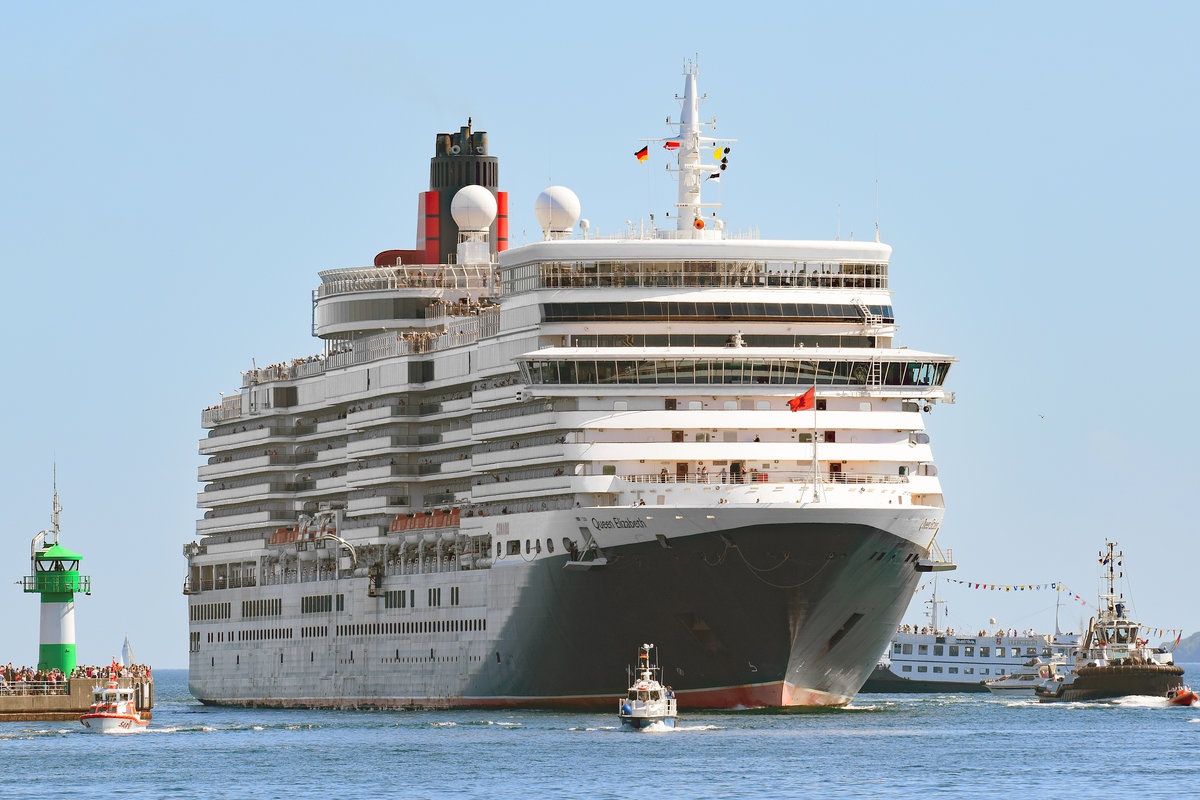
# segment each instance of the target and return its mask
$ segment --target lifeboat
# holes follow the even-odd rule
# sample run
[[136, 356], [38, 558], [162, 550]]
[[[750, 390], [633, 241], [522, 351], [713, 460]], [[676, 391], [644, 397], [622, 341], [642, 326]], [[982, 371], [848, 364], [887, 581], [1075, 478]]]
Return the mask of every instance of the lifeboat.
[[93, 693], [93, 702], [86, 713], [80, 717], [80, 722], [86, 732], [103, 733], [129, 733], [143, 731], [149, 724], [149, 713], [137, 712], [135, 704], [133, 688], [118, 688], [116, 678], [112, 678], [105, 688], [97, 687]]
[[1167, 691], [1167, 701], [1169, 705], [1184, 706], [1190, 706], [1196, 703], [1198, 698], [1196, 693], [1190, 689], [1190, 686], [1182, 686]]

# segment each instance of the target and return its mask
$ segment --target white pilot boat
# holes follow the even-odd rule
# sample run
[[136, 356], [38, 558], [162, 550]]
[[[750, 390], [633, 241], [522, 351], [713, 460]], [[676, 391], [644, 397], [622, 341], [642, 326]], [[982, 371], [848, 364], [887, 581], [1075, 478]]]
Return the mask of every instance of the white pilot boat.
[[86, 732], [107, 733], [129, 733], [141, 731], [149, 725], [149, 714], [137, 712], [133, 688], [120, 688], [115, 677], [110, 679], [106, 687], [96, 687], [93, 696], [93, 702], [88, 711], [80, 717], [80, 721]]
[[643, 730], [655, 725], [665, 728], [675, 728], [677, 719], [676, 698], [671, 687], [663, 685], [658, 678], [660, 668], [653, 663], [650, 654], [654, 644], [643, 644], [640, 649], [638, 660], [626, 697], [621, 699], [618, 714], [622, 726], [637, 730]]
[[1067, 671], [1065, 658], [1059, 657], [1046, 660], [1040, 657], [1035, 657], [1010, 673], [999, 678], [984, 681], [983, 685], [994, 694], [1002, 696], [1034, 697], [1036, 687], [1063, 680], [1064, 671]]

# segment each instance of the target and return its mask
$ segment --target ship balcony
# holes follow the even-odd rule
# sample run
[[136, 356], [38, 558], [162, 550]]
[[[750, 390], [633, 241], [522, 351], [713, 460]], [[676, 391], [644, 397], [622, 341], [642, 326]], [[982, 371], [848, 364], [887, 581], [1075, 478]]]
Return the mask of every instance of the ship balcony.
[[237, 531], [246, 529], [261, 528], [265, 529], [278, 527], [280, 523], [288, 522], [295, 523], [296, 513], [292, 511], [270, 510], [253, 512], [217, 517], [207, 517], [197, 521], [196, 530], [199, 535], [209, 535]]
[[261, 472], [281, 472], [288, 471], [298, 465], [315, 460], [315, 455], [308, 454], [299, 456], [283, 455], [261, 455], [250, 458], [234, 459], [203, 465], [198, 468], [198, 479], [203, 482], [213, 480], [217, 480], [235, 475], [239, 476]]
[[472, 430], [469, 425], [464, 427], [443, 431], [441, 437], [441, 441], [445, 443], [466, 442], [472, 440]]
[[356, 516], [371, 513], [382, 513], [393, 514], [407, 512], [410, 508], [408, 496], [389, 494], [375, 497], [352, 498], [348, 500], [346, 508], [348, 516]]
[[416, 472], [416, 468], [408, 465], [387, 465], [383, 466], [350, 471], [346, 477], [347, 486], [356, 487], [365, 487], [396, 482], [398, 480], [409, 480]]
[[557, 425], [557, 412], [552, 410], [540, 411], [518, 407], [514, 407], [513, 412], [528, 411], [523, 416], [518, 413], [511, 416], [483, 420], [472, 424], [472, 435], [480, 438], [493, 437], [506, 431], [519, 430], [523, 433], [528, 433], [553, 427]]
[[[527, 447], [507, 448], [490, 452], [477, 452], [472, 455], [471, 462], [476, 468], [485, 468], [500, 465], [514, 465], [550, 459], [560, 460], [564, 458], [564, 444], [548, 444], [539, 446]], [[571, 449], [578, 451], [580, 447], [576, 446]]]
[[473, 465], [470, 457], [465, 459], [451, 460], [440, 463], [440, 474], [445, 475], [464, 473], [472, 471]]
[[352, 430], [372, 427], [389, 423], [396, 419], [417, 416], [417, 406], [410, 407], [406, 405], [382, 405], [377, 407], [358, 407], [348, 412], [345, 422], [348, 429]]
[[423, 445], [438, 442], [438, 436], [426, 434], [421, 436], [389, 435], [377, 436], [350, 442], [346, 445], [345, 454], [352, 458], [364, 458], [398, 452], [408, 452], [414, 450]]
[[297, 484], [285, 482], [264, 482], [225, 489], [211, 488], [199, 493], [197, 497], [197, 506], [203, 508], [211, 508], [254, 501], [260, 501], [285, 498], [297, 490]]
[[521, 382], [498, 387], [473, 391], [472, 397], [473, 404], [477, 407], [491, 407], [500, 402], [515, 400], [524, 387]]
[[259, 423], [257, 428], [252, 422], [244, 429], [238, 429], [231, 433], [220, 435], [211, 436], [199, 441], [199, 454], [208, 455], [218, 452], [245, 447], [249, 445], [265, 442], [275, 437], [283, 434], [272, 426]]
[[[471, 487], [472, 498], [477, 502], [488, 500], [498, 500], [572, 490], [573, 476], [563, 475], [510, 481], [501, 480], [497, 482], [492, 478], [485, 477], [482, 483]], [[611, 483], [611, 477], [606, 477], [604, 483]]]

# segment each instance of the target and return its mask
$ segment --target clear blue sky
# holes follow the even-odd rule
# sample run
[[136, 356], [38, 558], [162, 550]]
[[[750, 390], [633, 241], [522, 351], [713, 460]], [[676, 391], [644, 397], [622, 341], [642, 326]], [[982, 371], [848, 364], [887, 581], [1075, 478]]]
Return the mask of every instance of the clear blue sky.
[[[320, 269], [369, 264], [380, 249], [413, 247], [416, 193], [425, 187], [434, 135], [466, 123], [488, 131], [511, 200], [513, 243], [536, 230], [532, 200], [550, 181], [573, 187], [596, 231], [610, 231], [674, 202], [660, 153], [645, 167], [631, 157], [640, 137], [664, 135], [684, 58], [700, 52], [701, 85], [721, 135], [739, 138], [720, 195], [730, 226], [775, 238], [832, 238], [840, 212], [842, 237], [872, 238], [876, 179], [883, 239], [895, 247], [892, 276], [902, 344], [958, 356], [949, 381], [960, 403], [936, 408], [928, 421], [949, 504], [940, 542], [954, 549], [960, 579], [1004, 585], [1061, 581], [1091, 600], [1096, 592], [1096, 552], [1111, 535], [1125, 547], [1135, 609], [1149, 625], [1196, 630], [1195, 523], [1198, 382], [1185, 343], [1193, 340], [1194, 232], [1198, 215], [1196, 5], [971, 3], [674, 4], [318, 3], [12, 4], [0, 29], [0, 248], [9, 335], [2, 420], [5, 521], [0, 541], [9, 581], [26, 574], [29, 538], [48, 523], [52, 461], [57, 458], [66, 545], [83, 553], [96, 590], [77, 604], [80, 659], [107, 661], [128, 631], [139, 657], [163, 668], [187, 664], [182, 545], [194, 536], [200, 410], [239, 384], [239, 369], [319, 351], [310, 333], [310, 294]], [[997, 595], [951, 587], [950, 623], [969, 629], [994, 616], [1009, 627], [1052, 626], [1053, 594]], [[1, 661], [36, 661], [37, 603], [9, 583], [0, 624]]]

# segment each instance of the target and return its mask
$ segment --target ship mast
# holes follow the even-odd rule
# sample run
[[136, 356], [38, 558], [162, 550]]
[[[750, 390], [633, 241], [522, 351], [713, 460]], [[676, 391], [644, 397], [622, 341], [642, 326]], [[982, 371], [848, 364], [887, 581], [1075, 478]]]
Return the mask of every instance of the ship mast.
[[678, 173], [677, 201], [675, 205], [677, 230], [689, 234], [681, 238], [705, 238], [705, 229], [712, 221], [706, 222], [703, 217], [704, 209], [720, 209], [721, 203], [702, 203], [702, 185], [712, 171], [724, 170], [723, 155], [706, 165], [704, 158], [710, 149], [736, 140], [702, 136], [701, 127], [715, 127], [715, 119], [700, 121], [698, 104], [706, 98], [697, 94], [696, 79], [698, 72], [698, 62], [689, 59], [685, 62], [684, 73], [685, 80], [683, 96], [675, 95], [681, 102], [680, 118], [676, 123], [667, 118], [667, 125], [678, 125], [678, 135], [663, 139], [646, 139], [641, 141], [664, 142], [665, 147], [676, 150], [676, 169], [668, 167], [668, 171]]
[[1115, 583], [1118, 576], [1115, 568], [1123, 557], [1123, 552], [1115, 552], [1116, 542], [1106, 541], [1107, 555], [1103, 550], [1100, 554], [1101, 564], [1106, 567], [1104, 578], [1107, 587], [1105, 592], [1101, 594], [1101, 600], [1104, 605], [1103, 611], [1111, 618], [1119, 618], [1123, 616], [1123, 603], [1119, 603], [1120, 598], [1116, 592]]

